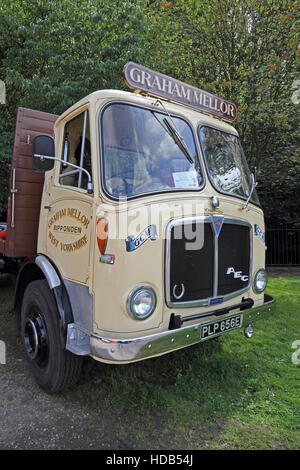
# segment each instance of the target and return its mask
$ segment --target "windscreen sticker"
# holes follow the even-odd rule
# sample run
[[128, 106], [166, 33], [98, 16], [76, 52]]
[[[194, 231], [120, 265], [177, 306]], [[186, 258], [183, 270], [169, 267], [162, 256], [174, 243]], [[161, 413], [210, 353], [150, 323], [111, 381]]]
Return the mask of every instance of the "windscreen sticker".
[[[59, 249], [63, 252], [74, 252], [86, 246], [88, 242], [87, 234], [86, 232], [90, 222], [88, 218], [77, 209], [73, 208], [64, 208], [56, 212], [50, 219], [48, 223], [48, 237], [50, 242], [54, 247]], [[75, 237], [74, 241], [66, 240], [66, 236]], [[66, 223], [65, 218], [72, 219]]]
[[197, 172], [194, 170], [190, 171], [178, 172], [173, 172], [173, 178], [175, 186], [175, 187], [182, 188], [196, 187], [196, 189], [199, 185], [198, 186]]

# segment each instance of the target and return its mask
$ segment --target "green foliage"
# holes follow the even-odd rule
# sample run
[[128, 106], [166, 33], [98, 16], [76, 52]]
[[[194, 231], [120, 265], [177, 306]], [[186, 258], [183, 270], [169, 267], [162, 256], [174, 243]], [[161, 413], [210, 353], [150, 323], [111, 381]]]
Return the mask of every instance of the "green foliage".
[[60, 114], [71, 105], [88, 94], [98, 89], [124, 89], [125, 85], [121, 73], [125, 63], [130, 59], [145, 64], [150, 53], [146, 39], [151, 21], [145, 14], [145, 1], [123, 0], [112, 2], [105, 0], [67, 0], [63, 2], [56, 0], [14, 0], [0, 3], [0, 77], [6, 84], [7, 105], [0, 105], [0, 174], [2, 184], [0, 190], [0, 214], [7, 203], [8, 166], [10, 162], [16, 111], [19, 106]]
[[293, 84], [297, 77], [297, 56], [299, 41], [299, 36], [296, 19], [299, 12], [299, 3], [286, 0], [223, 0], [175, 0], [171, 2], [157, 0], [152, 3], [151, 10], [156, 19], [161, 25], [160, 51], [156, 59], [156, 69], [216, 94], [230, 99], [236, 103], [239, 111], [236, 126], [240, 134], [250, 166], [258, 168], [259, 191], [264, 207], [266, 217], [294, 222], [300, 221], [299, 207], [300, 199], [297, 195], [300, 191], [299, 137], [298, 129], [299, 113], [296, 104], [292, 103]]
[[292, 102], [293, 84], [297, 78], [297, 54], [299, 42], [296, 19], [300, 1], [282, 0], [175, 0], [121, 0], [114, 2], [107, 0], [14, 0], [7, 2], [0, 0], [0, 79], [4, 80], [7, 90], [7, 105], [0, 105], [0, 211], [6, 207], [8, 171], [17, 106], [23, 106], [59, 114], [79, 99], [97, 89], [110, 88], [125, 89], [122, 74], [123, 65], [130, 59], [237, 102], [239, 112], [236, 126], [240, 134], [251, 167], [258, 166], [259, 193], [263, 202], [266, 217], [289, 222], [300, 222], [299, 209], [300, 175], [298, 122], [299, 106]]

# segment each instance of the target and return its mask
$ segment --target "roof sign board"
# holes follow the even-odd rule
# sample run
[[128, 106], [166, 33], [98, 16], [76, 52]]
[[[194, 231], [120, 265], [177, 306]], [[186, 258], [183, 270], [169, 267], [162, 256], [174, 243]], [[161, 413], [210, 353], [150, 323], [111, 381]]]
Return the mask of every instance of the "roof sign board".
[[124, 67], [123, 72], [124, 79], [128, 87], [135, 90], [140, 90], [155, 96], [180, 103], [206, 113], [211, 114], [229, 122], [235, 121], [237, 114], [237, 109], [236, 104], [200, 89], [187, 84], [171, 77], [152, 70], [129, 61]]

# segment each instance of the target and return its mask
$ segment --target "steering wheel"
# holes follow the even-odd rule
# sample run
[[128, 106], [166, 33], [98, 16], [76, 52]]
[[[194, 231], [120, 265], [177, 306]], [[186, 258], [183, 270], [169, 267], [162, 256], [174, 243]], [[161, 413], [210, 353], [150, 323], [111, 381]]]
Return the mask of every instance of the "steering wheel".
[[[113, 196], [118, 196], [122, 195], [126, 196], [127, 195], [131, 195], [133, 191], [133, 185], [129, 183], [128, 183], [126, 178], [118, 174], [113, 174], [107, 181], [107, 186], [108, 186], [112, 187], [111, 192]], [[109, 184], [114, 178], [118, 178], [118, 179], [122, 180], [122, 184], [120, 184], [117, 186], [113, 188], [113, 184]]]
[[170, 188], [170, 186], [161, 182], [162, 181], [149, 181], [151, 182], [146, 182], [141, 184], [140, 186], [136, 187], [136, 192], [141, 192], [140, 190], [148, 192], [149, 191], [156, 191], [158, 190]]

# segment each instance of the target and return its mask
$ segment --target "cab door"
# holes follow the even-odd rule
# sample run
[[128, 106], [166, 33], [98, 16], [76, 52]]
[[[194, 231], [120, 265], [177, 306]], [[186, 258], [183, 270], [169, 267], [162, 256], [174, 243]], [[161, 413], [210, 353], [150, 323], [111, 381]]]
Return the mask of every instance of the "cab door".
[[[65, 123], [60, 167], [58, 182], [52, 186], [49, 195], [49, 205], [45, 208], [48, 212], [47, 220], [46, 253], [59, 268], [64, 278], [85, 284], [89, 281], [89, 264], [91, 244], [91, 226], [93, 199], [93, 194], [89, 194], [87, 190], [88, 172], [92, 177], [91, 160], [90, 130], [88, 110], [87, 109]], [[72, 167], [69, 163], [77, 165], [80, 169]]]

